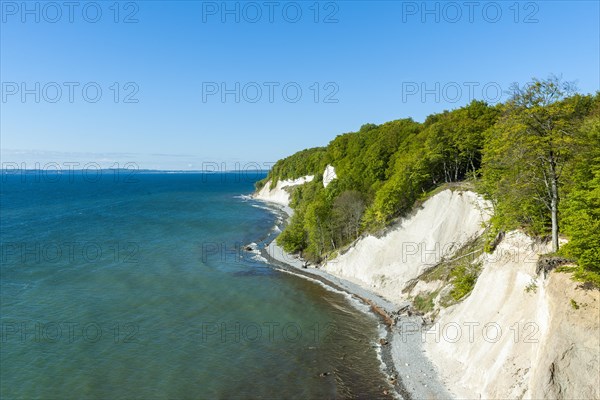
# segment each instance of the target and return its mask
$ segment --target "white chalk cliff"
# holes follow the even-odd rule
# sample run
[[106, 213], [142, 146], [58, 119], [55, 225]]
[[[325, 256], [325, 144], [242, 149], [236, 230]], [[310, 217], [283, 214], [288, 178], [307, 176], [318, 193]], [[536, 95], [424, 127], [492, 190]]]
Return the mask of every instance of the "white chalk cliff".
[[278, 204], [284, 206], [289, 206], [290, 198], [290, 189], [296, 186], [301, 185], [314, 179], [314, 175], [309, 175], [297, 179], [279, 180], [274, 188], [271, 189], [271, 181], [269, 180], [258, 192], [254, 194], [254, 198]]
[[[482, 271], [471, 294], [459, 304], [442, 310], [437, 322], [424, 337], [426, 353], [437, 366], [442, 379], [457, 398], [564, 399], [600, 399], [600, 292], [596, 290], [584, 290], [565, 273], [550, 273], [546, 279], [536, 274], [536, 265], [539, 254], [550, 252], [549, 246], [539, 244], [525, 234], [515, 231], [508, 234], [491, 255], [484, 258]], [[576, 309], [572, 306], [571, 299], [581, 308]]]
[[[515, 231], [507, 234], [492, 254], [481, 256], [482, 269], [472, 292], [459, 303], [441, 310], [433, 326], [423, 337], [426, 354], [438, 368], [438, 372], [447, 387], [456, 398], [525, 399], [600, 399], [600, 291], [583, 289], [566, 274], [552, 272], [545, 278], [536, 274], [538, 256], [551, 251], [523, 233]], [[324, 263], [321, 270], [360, 285], [398, 304], [419, 292], [433, 292], [440, 288], [433, 282], [417, 281], [420, 275], [445, 257], [449, 257], [468, 242], [481, 234], [490, 216], [489, 203], [473, 192], [444, 190], [428, 199], [424, 204], [380, 237], [369, 235], [358, 240], [344, 253]], [[289, 188], [312, 180], [312, 176], [280, 182], [271, 191], [269, 182], [256, 194], [256, 198], [284, 205], [289, 205]], [[416, 285], [406, 294], [403, 289], [416, 280]]]
[[335, 168], [331, 165], [327, 165], [323, 174], [323, 186], [326, 188], [333, 180], [337, 178], [337, 173], [336, 175]]
[[322, 268], [326, 271], [367, 287], [373, 291], [398, 304], [407, 299], [402, 290], [409, 281], [416, 278], [428, 268], [440, 261], [442, 257], [450, 255], [468, 241], [481, 234], [484, 228], [483, 223], [489, 218], [487, 202], [472, 192], [457, 192], [445, 190], [426, 201], [411, 217], [405, 219], [380, 238], [370, 235], [361, 239], [345, 253], [326, 263]]

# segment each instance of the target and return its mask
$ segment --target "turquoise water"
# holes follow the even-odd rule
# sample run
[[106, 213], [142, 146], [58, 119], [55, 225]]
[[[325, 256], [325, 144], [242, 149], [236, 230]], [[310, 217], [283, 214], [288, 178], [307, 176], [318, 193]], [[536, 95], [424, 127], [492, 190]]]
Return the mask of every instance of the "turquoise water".
[[230, 174], [156, 173], [118, 174], [104, 170], [100, 176], [36, 174], [2, 176], [1, 199], [1, 357], [0, 394], [3, 399], [22, 398], [64, 399], [69, 398], [111, 399], [132, 398], [380, 398], [386, 384], [376, 354], [377, 320], [355, 308], [346, 297], [307, 280], [274, 269], [242, 246], [254, 242], [261, 243], [272, 230], [278, 216], [258, 203], [239, 195], [251, 193], [254, 181], [263, 177]]

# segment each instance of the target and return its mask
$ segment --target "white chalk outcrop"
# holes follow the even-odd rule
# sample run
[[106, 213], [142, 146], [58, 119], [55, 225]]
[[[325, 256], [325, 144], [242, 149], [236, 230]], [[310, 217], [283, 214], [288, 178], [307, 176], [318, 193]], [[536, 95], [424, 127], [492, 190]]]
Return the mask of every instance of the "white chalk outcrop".
[[[271, 180], [267, 181], [265, 185], [257, 192], [252, 196], [256, 199], [274, 203], [288, 208], [290, 201], [290, 193], [292, 188], [314, 180], [314, 175], [308, 175], [295, 179], [279, 180], [274, 188], [271, 188]], [[337, 176], [334, 167], [330, 165], [327, 165], [323, 174], [323, 184], [326, 188]]]
[[290, 189], [296, 186], [301, 185], [307, 182], [311, 182], [314, 178], [314, 175], [308, 175], [297, 179], [279, 180], [274, 188], [271, 190], [271, 180], [267, 181], [265, 185], [253, 196], [256, 199], [275, 203], [286, 207], [289, 206], [290, 198]]
[[[424, 336], [426, 353], [437, 366], [442, 378], [456, 398], [595, 399], [600, 398], [600, 307], [600, 293], [596, 290], [576, 289], [577, 285], [567, 274], [550, 273], [547, 280], [536, 275], [536, 266], [539, 255], [551, 251], [548, 246], [536, 244], [531, 238], [521, 232], [510, 232], [492, 254], [484, 258], [482, 271], [471, 294], [459, 304], [442, 310], [436, 324]], [[586, 305], [576, 310], [571, 304], [571, 299], [579, 305]]]
[[324, 171], [323, 176], [323, 185], [325, 188], [335, 179], [337, 179], [337, 175], [335, 171], [335, 168], [331, 165], [327, 165]]
[[[458, 304], [441, 309], [432, 328], [410, 345], [415, 348], [423, 340], [426, 355], [436, 367], [441, 379], [455, 398], [522, 399], [600, 399], [600, 290], [584, 290], [566, 274], [552, 272], [545, 278], [535, 273], [539, 255], [550, 251], [548, 245], [540, 244], [523, 233], [515, 231], [507, 234], [491, 255], [482, 256], [481, 272], [472, 292]], [[317, 271], [327, 273], [363, 287], [397, 304], [405, 302], [409, 295], [401, 293], [409, 283], [414, 285], [409, 293], [431, 293], [440, 289], [443, 281], [414, 281], [426, 270], [482, 234], [484, 224], [490, 217], [490, 204], [473, 192], [444, 190], [429, 199], [409, 217], [393, 227], [382, 237], [368, 236], [360, 239], [343, 254], [327, 262]], [[306, 177], [279, 183], [271, 191], [270, 182], [254, 197], [284, 205], [289, 203], [288, 188], [310, 181], [314, 177]], [[396, 356], [408, 354], [406, 347], [399, 347]], [[403, 374], [403, 364], [395, 361], [397, 370]], [[419, 381], [410, 373], [411, 384]], [[427, 389], [431, 381], [424, 381], [423, 390]], [[406, 361], [407, 370], [412, 362]], [[401, 346], [408, 346], [403, 340]]]
[[391, 301], [400, 304], [408, 297], [402, 291], [410, 281], [416, 278], [428, 268], [439, 262], [443, 256], [448, 256], [460, 248], [467, 242], [482, 233], [484, 224], [489, 218], [489, 204], [475, 193], [468, 191], [460, 191], [444, 190], [426, 201], [413, 215], [407, 218], [380, 238], [370, 235], [361, 239], [345, 253], [326, 263], [322, 268], [328, 272], [368, 288]]

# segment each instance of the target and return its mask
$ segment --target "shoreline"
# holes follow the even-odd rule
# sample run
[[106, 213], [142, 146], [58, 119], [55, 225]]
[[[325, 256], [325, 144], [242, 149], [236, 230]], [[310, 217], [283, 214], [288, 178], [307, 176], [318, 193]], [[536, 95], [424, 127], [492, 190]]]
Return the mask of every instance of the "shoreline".
[[[377, 318], [385, 329], [386, 337], [378, 338], [382, 367], [382, 373], [386, 374], [386, 379], [397, 395], [406, 400], [419, 399], [449, 399], [453, 397], [444, 384], [440, 381], [438, 372], [427, 356], [421, 338], [421, 331], [426, 323], [422, 317], [405, 313], [411, 306], [411, 302], [396, 304], [361, 286], [309, 265], [301, 258], [285, 252], [276, 242], [278, 232], [267, 245], [259, 249], [262, 256], [272, 265], [281, 268], [285, 271], [306, 279], [315, 280], [328, 287], [346, 293], [369, 307], [369, 312]], [[287, 224], [293, 212], [289, 206], [253, 197], [251, 199], [264, 203]]]

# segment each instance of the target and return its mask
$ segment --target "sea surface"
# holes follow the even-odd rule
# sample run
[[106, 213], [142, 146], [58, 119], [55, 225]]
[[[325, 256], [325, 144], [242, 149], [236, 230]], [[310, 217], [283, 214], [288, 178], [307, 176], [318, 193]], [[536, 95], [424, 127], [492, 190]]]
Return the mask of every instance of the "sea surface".
[[379, 398], [387, 387], [377, 354], [378, 320], [364, 312], [345, 295], [308, 280], [273, 268], [255, 251], [245, 251], [245, 245], [261, 246], [274, 235], [279, 215], [261, 203], [243, 196], [253, 192], [253, 183], [265, 175], [214, 174], [107, 171], [59, 173], [4, 173], [0, 192], [1, 288], [0, 397], [4, 399], [29, 398], [51, 399], [258, 398], [270, 399], [305, 398]]

